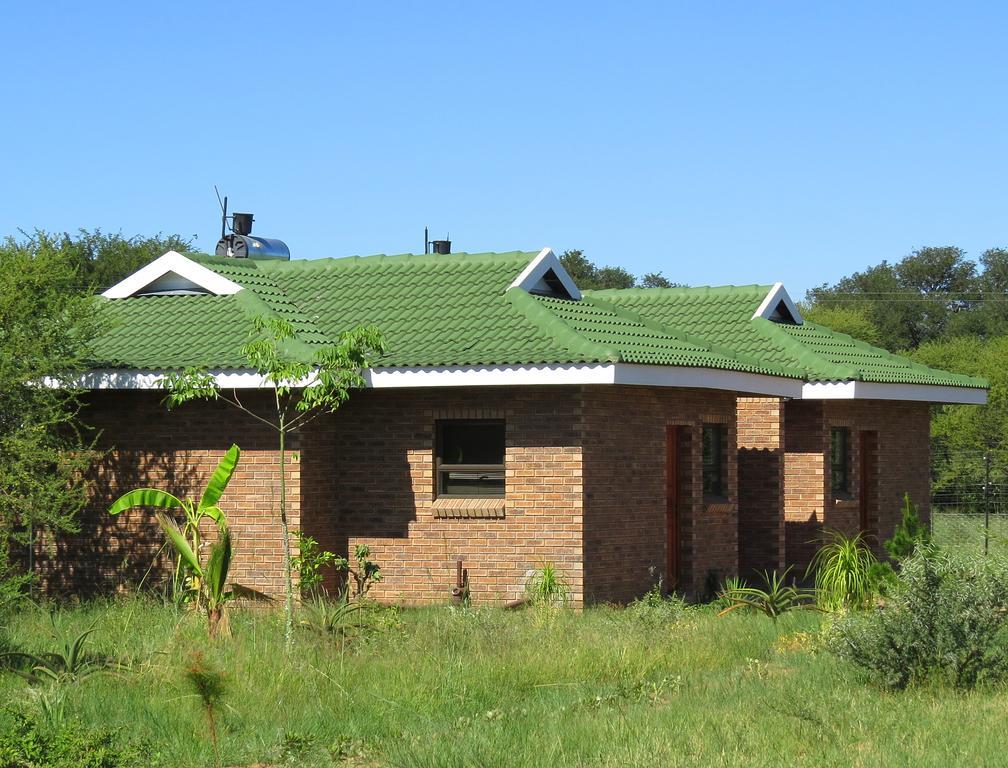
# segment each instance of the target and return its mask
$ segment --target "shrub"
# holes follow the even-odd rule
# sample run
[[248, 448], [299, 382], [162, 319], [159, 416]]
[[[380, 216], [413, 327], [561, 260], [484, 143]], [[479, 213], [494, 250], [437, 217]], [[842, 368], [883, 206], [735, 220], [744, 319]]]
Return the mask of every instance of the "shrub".
[[292, 558], [292, 569], [297, 572], [300, 590], [303, 598], [310, 598], [316, 596], [320, 591], [323, 579], [322, 568], [337, 565], [338, 561], [344, 563], [346, 559], [338, 558], [335, 553], [321, 548], [316, 540], [300, 531], [296, 531], [294, 535], [296, 539], [299, 553], [296, 557]]
[[663, 595], [660, 580], [655, 586], [642, 596], [628, 605], [625, 612], [634, 620], [648, 627], [657, 628], [677, 621], [683, 618], [690, 609], [682, 598], [676, 595]]
[[925, 545], [930, 543], [930, 533], [920, 520], [917, 507], [910, 499], [909, 494], [905, 493], [901, 513], [901, 521], [894, 530], [893, 537], [885, 542], [884, 546], [891, 557], [899, 561], [911, 556], [919, 545]]
[[53, 727], [44, 725], [20, 711], [12, 711], [13, 726], [7, 733], [0, 733], [0, 766], [18, 768], [24, 767], [45, 766], [52, 768], [124, 768], [146, 764], [141, 758], [139, 750], [123, 741], [116, 730], [89, 730], [77, 722], [73, 721]]
[[972, 688], [981, 683], [1000, 681], [1008, 675], [1008, 560], [997, 558], [985, 559], [939, 553], [931, 547], [921, 547], [902, 565], [898, 586], [892, 598], [872, 613], [848, 616], [833, 625], [827, 645], [835, 653], [862, 668], [883, 687], [896, 690], [928, 680], [936, 680], [960, 688]]
[[860, 608], [866, 605], [873, 592], [872, 569], [877, 563], [876, 557], [863, 543], [861, 533], [849, 538], [838, 531], [830, 534], [831, 540], [818, 550], [810, 563], [808, 573], [815, 572], [816, 599], [821, 608], [828, 611], [835, 611], [847, 608]]

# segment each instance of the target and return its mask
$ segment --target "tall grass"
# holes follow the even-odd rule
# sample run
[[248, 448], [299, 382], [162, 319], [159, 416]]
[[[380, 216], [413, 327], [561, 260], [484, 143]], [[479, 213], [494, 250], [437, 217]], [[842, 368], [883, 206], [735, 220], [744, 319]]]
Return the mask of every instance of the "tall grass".
[[[68, 632], [96, 628], [89, 640], [96, 651], [132, 663], [122, 677], [94, 676], [66, 688], [66, 716], [93, 728], [120, 728], [122, 736], [142, 746], [148, 765], [205, 767], [216, 762], [199, 702], [185, 674], [191, 651], [202, 650], [209, 666], [228, 671], [228, 694], [215, 710], [222, 764], [412, 766], [814, 765], [818, 766], [996, 764], [1008, 746], [999, 691], [960, 697], [937, 691], [912, 691], [894, 698], [864, 684], [854, 670], [792, 638], [817, 635], [821, 616], [805, 612], [786, 614], [775, 624], [758, 615], [735, 615], [718, 620], [708, 608], [685, 611], [680, 620], [652, 625], [617, 607], [558, 612], [550, 626], [538, 625], [530, 614], [488, 608], [403, 610], [378, 633], [363, 634], [345, 646], [310, 631], [298, 635], [294, 654], [284, 657], [282, 615], [272, 611], [235, 611], [232, 617], [233, 640], [209, 645], [199, 616], [177, 613], [149, 601], [90, 603], [64, 614]], [[26, 610], [11, 622], [11, 643], [27, 652], [43, 652], [50, 641], [46, 613]], [[28, 683], [12, 674], [0, 673], [0, 699], [22, 709], [32, 707]], [[0, 711], [0, 733], [11, 725], [11, 713]]]

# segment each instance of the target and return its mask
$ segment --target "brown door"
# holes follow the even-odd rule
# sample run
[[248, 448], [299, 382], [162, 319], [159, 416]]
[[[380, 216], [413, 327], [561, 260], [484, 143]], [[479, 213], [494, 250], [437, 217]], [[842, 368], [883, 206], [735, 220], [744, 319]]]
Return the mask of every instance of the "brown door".
[[875, 482], [877, 477], [877, 433], [873, 431], [860, 431], [859, 436], [859, 481], [858, 495], [860, 519], [859, 525], [862, 536], [869, 539], [875, 536], [873, 515]]
[[679, 506], [680, 502], [679, 481], [679, 427], [669, 425], [667, 429], [666, 440], [666, 510], [667, 526], [667, 587], [670, 591], [678, 588], [680, 581], [680, 569]]

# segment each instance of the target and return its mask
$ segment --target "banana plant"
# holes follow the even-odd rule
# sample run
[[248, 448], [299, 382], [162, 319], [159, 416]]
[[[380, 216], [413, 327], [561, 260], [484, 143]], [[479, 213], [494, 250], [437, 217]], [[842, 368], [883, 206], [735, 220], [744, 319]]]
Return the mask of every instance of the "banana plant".
[[[163, 510], [181, 511], [185, 523], [180, 531], [187, 541], [188, 548], [195, 553], [199, 553], [202, 546], [200, 523], [205, 518], [211, 519], [221, 534], [226, 528], [226, 519], [218, 504], [240, 460], [240, 448], [233, 444], [221, 460], [212, 475], [198, 503], [188, 499], [181, 499], [171, 493], [151, 488], [141, 488], [128, 492], [115, 501], [109, 509], [110, 514], [115, 515], [135, 507], [151, 507]], [[190, 567], [176, 547], [178, 555], [175, 572], [175, 584], [186, 581], [192, 594], [199, 597], [202, 592], [198, 573]], [[189, 570], [189, 579], [183, 579], [185, 570]]]
[[220, 530], [217, 541], [211, 546], [210, 553], [205, 565], [201, 564], [199, 558], [176, 521], [162, 512], [157, 515], [158, 521], [180, 558], [196, 577], [200, 592], [199, 601], [206, 609], [210, 637], [214, 638], [219, 635], [230, 636], [230, 629], [225, 610], [226, 604], [248, 589], [227, 588], [227, 579], [233, 552], [231, 535], [225, 521]]

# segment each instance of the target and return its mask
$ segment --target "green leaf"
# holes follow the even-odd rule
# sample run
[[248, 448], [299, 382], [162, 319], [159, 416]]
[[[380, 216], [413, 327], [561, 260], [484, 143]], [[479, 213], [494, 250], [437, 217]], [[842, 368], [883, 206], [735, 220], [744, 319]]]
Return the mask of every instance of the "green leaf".
[[180, 556], [195, 573], [202, 578], [204, 574], [197, 557], [179, 528], [176, 522], [163, 513], [158, 513], [157, 518], [159, 523], [167, 536]]
[[136, 507], [158, 507], [163, 509], [184, 508], [184, 503], [172, 494], [155, 489], [145, 488], [134, 490], [123, 495], [109, 508], [109, 514], [115, 515], [123, 511]]
[[221, 532], [219, 540], [212, 546], [204, 576], [211, 604], [218, 604], [225, 601], [226, 583], [232, 557], [232, 544], [230, 532], [226, 530]]
[[240, 448], [233, 443], [221, 460], [210, 479], [200, 501], [200, 509], [217, 505], [227, 486], [236, 468], [240, 458]]

